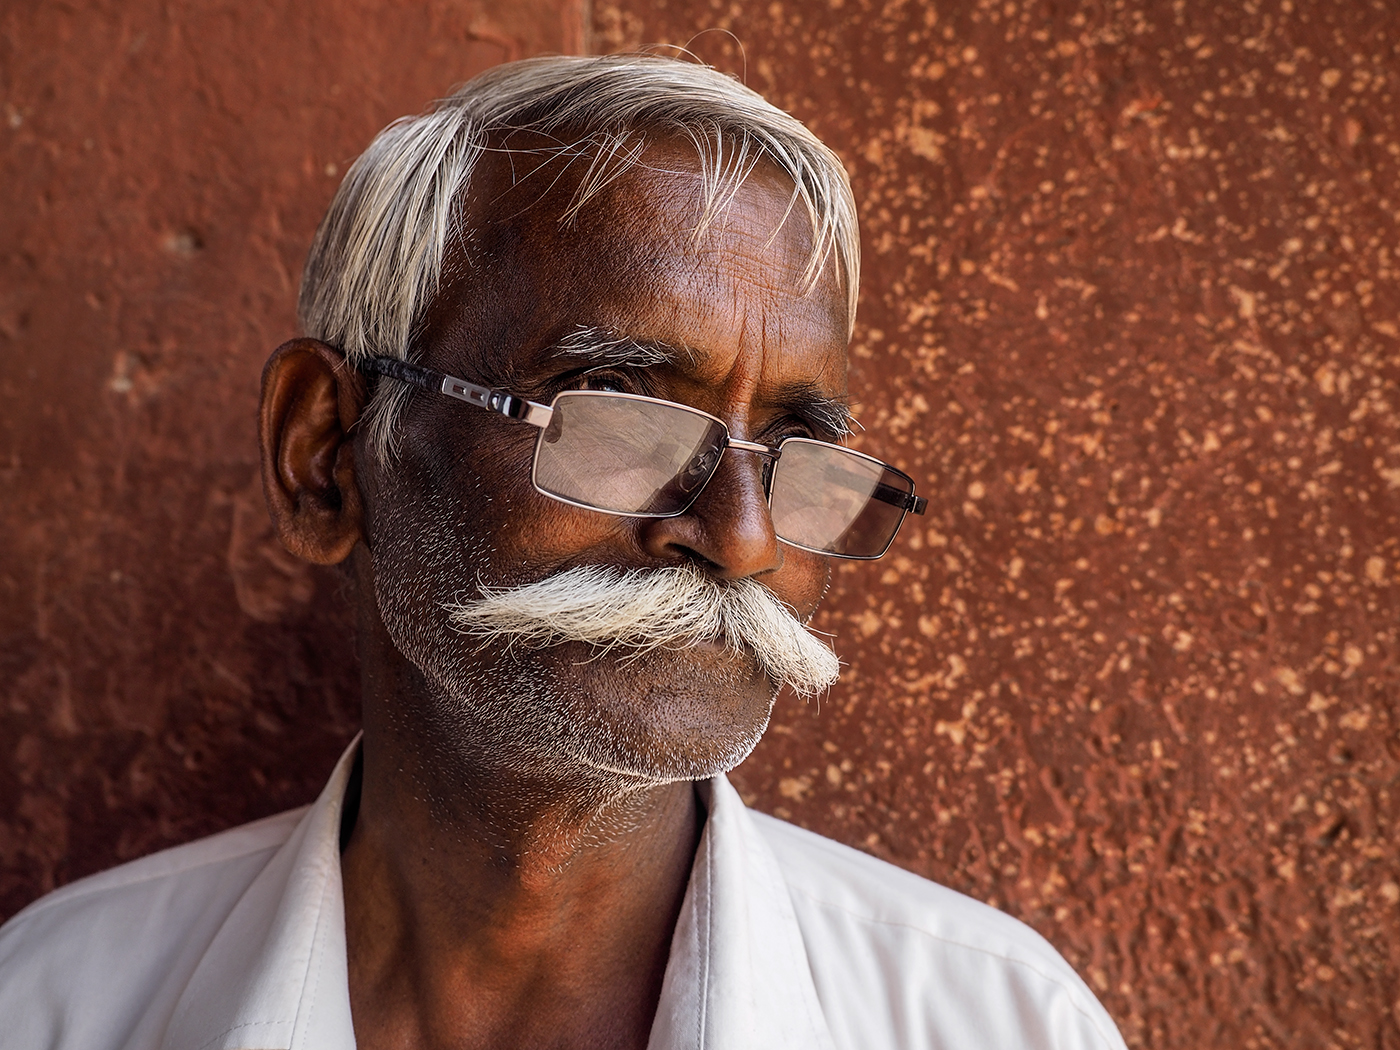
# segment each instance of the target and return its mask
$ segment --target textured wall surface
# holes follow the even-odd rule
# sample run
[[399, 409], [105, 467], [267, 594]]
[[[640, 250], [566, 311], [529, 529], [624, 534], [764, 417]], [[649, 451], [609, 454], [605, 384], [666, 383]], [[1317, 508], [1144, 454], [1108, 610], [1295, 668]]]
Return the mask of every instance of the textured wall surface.
[[0, 869], [0, 915], [62, 882], [177, 841], [310, 800], [355, 728], [358, 690], [349, 625], [333, 574], [312, 571], [285, 555], [271, 535], [256, 474], [255, 415], [259, 372], [271, 349], [294, 333], [294, 295], [309, 239], [343, 171], [379, 128], [495, 62], [535, 52], [581, 49], [582, 9], [570, 0], [401, 2], [74, 1], [0, 6], [0, 378]]
[[1044, 932], [1085, 974], [1136, 1047], [1400, 1047], [1400, 738], [1400, 316], [1400, 9], [1392, 2], [881, 2], [747, 4], [600, 0], [594, 9], [600, 49], [729, 29], [745, 45], [744, 57], [723, 34], [698, 36], [693, 46], [805, 120], [848, 160], [863, 213], [867, 275], [852, 378], [865, 447], [903, 464], [929, 486], [934, 509], [877, 567], [845, 566], [822, 618], [850, 672], [820, 710], [789, 705], [738, 781], [756, 803], [1012, 911]]
[[[1043, 931], [1086, 974], [1135, 1047], [1400, 1047], [1400, 736], [1400, 288], [1400, 20], [1387, 2], [774, 2], [595, 0], [590, 46], [603, 51], [655, 41], [687, 42], [808, 122], [848, 160], [863, 214], [867, 279], [852, 363], [862, 446], [909, 468], [934, 501], [883, 563], [843, 568], [821, 621], [849, 668], [821, 706], [782, 701], [772, 733], [735, 779], [756, 804], [1003, 907]], [[0, 15], [0, 183], [15, 206], [0, 211], [0, 835], [0, 913], [78, 874], [311, 797], [354, 723], [354, 666], [333, 576], [307, 572], [276, 551], [253, 479], [252, 420], [260, 362], [289, 331], [299, 262], [338, 174], [379, 126], [504, 56], [581, 47], [581, 15], [567, 3], [199, 5], [133, 0], [120, 9], [85, 2], [15, 5]]]

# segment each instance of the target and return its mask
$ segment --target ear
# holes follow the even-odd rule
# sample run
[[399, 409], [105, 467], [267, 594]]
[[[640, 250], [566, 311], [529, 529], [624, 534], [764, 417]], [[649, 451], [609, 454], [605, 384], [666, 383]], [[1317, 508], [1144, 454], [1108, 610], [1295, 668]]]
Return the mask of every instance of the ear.
[[275, 349], [263, 371], [259, 426], [264, 494], [281, 542], [292, 554], [317, 564], [334, 564], [343, 561], [363, 537], [363, 505], [357, 482], [355, 452], [350, 430], [361, 414], [365, 395], [365, 382], [338, 351], [317, 340], [297, 338]]

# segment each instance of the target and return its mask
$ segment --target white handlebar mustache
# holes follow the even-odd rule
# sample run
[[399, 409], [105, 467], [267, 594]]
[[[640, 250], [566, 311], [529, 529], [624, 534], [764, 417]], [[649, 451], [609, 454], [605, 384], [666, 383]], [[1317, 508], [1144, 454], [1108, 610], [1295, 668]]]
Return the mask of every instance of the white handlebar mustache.
[[621, 647], [642, 653], [659, 648], [683, 648], [696, 643], [723, 641], [735, 652], [749, 651], [774, 683], [790, 685], [800, 696], [813, 696], [830, 687], [839, 676], [840, 662], [770, 590], [752, 579], [717, 581], [689, 565], [656, 569], [627, 569], [597, 565], [572, 568], [522, 586], [498, 588], [479, 586], [480, 598], [444, 605], [452, 624], [463, 633], [486, 642], [501, 640], [541, 646], [576, 640], [606, 649]]

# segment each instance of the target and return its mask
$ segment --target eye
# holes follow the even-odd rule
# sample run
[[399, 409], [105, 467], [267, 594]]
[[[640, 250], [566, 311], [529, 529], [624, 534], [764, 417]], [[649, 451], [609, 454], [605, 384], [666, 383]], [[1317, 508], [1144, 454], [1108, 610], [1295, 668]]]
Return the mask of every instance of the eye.
[[650, 396], [658, 396], [653, 377], [643, 372], [612, 366], [601, 366], [557, 377], [550, 386], [552, 393], [577, 390]]
[[576, 382], [575, 389], [609, 392], [614, 393], [628, 393], [627, 384], [622, 377], [609, 373], [593, 373], [580, 376]]
[[763, 431], [762, 440], [766, 443], [776, 447], [785, 439], [795, 437], [825, 439], [825, 435], [820, 435], [814, 432], [814, 428], [806, 421], [797, 418], [789, 417], [777, 421]]

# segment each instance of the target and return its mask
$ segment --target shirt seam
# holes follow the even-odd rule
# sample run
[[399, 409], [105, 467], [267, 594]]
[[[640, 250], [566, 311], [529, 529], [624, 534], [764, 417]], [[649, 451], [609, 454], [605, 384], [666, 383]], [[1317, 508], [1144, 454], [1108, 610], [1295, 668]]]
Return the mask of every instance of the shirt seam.
[[956, 946], [1027, 970], [1066, 993], [1071, 1008], [1088, 1022], [1105, 1046], [1112, 1047], [1114, 1042], [1107, 1038], [1091, 1013], [1084, 1010], [1080, 1005], [1073, 986], [1056, 977], [1046, 973], [1032, 963], [982, 947], [939, 935], [913, 924], [874, 917], [857, 912], [843, 905], [816, 895], [807, 889], [789, 884], [789, 890], [798, 893], [817, 904], [843, 913], [865, 923], [908, 930], [936, 942]]
[[[308, 972], [303, 981], [301, 993], [298, 997], [298, 1008], [294, 1017], [290, 1041], [293, 1047], [300, 1043], [305, 1045], [304, 1032], [301, 1028], [302, 1019], [313, 1012], [319, 991], [320, 978], [324, 962], [321, 956], [321, 938], [326, 915], [326, 900], [330, 887], [330, 877], [323, 880], [321, 896], [318, 902], [316, 926], [311, 941], [311, 952], [308, 961]], [[310, 972], [315, 959], [314, 974]], [[299, 1039], [299, 1034], [304, 1037]]]
[[[197, 1050], [205, 1050], [234, 1033], [243, 1029], [264, 1027], [273, 1028], [283, 1027], [288, 1023], [284, 1021], [247, 1021], [232, 1026], [211, 1037], [198, 1047]], [[285, 1040], [279, 1039], [277, 1042], [281, 1043]]]
[[705, 941], [703, 949], [699, 954], [701, 963], [700, 988], [700, 1007], [697, 1022], [697, 1050], [705, 1050], [709, 997], [711, 993], [710, 982], [710, 967], [714, 941], [714, 912], [712, 895], [714, 890], [714, 846], [708, 835], [705, 850]]

